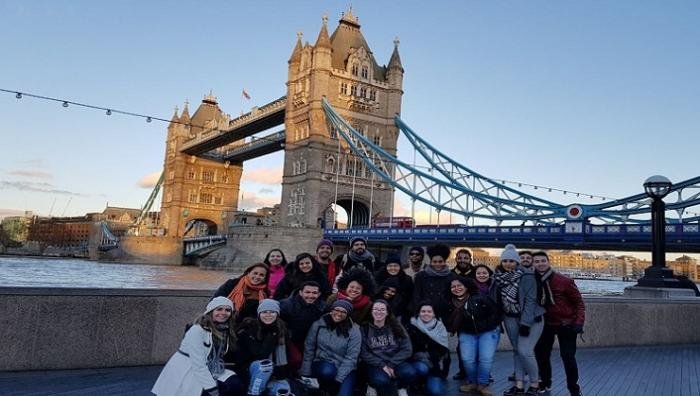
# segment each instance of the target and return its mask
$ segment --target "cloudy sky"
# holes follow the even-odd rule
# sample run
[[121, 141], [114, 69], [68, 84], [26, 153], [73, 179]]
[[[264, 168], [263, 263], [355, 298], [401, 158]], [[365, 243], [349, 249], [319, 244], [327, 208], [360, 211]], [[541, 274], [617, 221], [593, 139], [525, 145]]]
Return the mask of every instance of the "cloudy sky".
[[[405, 71], [402, 119], [447, 154], [483, 174], [496, 178], [618, 198], [641, 192], [641, 184], [649, 175], [664, 174], [675, 182], [699, 175], [700, 78], [700, 1], [614, 1], [559, 2], [445, 1], [352, 1], [363, 32], [380, 65], [388, 62], [395, 37], [400, 38], [400, 51]], [[192, 108], [212, 89], [225, 112], [235, 115], [286, 94], [287, 62], [299, 31], [304, 31], [304, 39], [314, 43], [324, 14], [329, 15], [329, 29], [333, 30], [348, 1], [184, 1], [183, 2], [0, 1], [0, 87], [170, 119], [174, 108], [189, 100]], [[102, 112], [1, 93], [0, 216], [31, 210], [41, 215], [76, 215], [103, 210], [105, 206], [141, 207], [162, 169], [166, 124]], [[245, 164], [242, 208], [249, 209], [279, 202], [282, 155], [278, 153]], [[413, 154], [402, 140], [398, 156], [409, 162]], [[411, 205], [401, 196], [395, 207], [407, 214]], [[546, 197], [565, 204], [573, 197], [560, 195]], [[428, 210], [419, 207], [420, 217], [427, 220]], [[251, 95], [251, 101], [242, 99], [243, 88]]]

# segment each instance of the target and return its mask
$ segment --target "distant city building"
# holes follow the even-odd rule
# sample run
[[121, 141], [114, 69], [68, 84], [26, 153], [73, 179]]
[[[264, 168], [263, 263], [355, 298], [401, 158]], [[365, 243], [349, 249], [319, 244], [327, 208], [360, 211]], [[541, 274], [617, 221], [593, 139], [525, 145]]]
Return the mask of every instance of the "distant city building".
[[87, 249], [91, 227], [94, 223], [87, 214], [83, 216], [67, 217], [35, 217], [30, 224], [28, 236], [28, 240], [38, 242], [44, 248], [50, 247], [60, 249]]
[[29, 226], [34, 215], [32, 211], [25, 211], [24, 216], [12, 216], [3, 218], [0, 224], [5, 237], [9, 240], [7, 242], [23, 243], [27, 241], [29, 233]]
[[684, 255], [671, 262], [667, 262], [667, 266], [673, 270], [675, 274], [681, 275], [685, 275], [690, 279], [697, 282], [700, 281], [698, 268], [698, 264], [697, 260], [688, 256]]

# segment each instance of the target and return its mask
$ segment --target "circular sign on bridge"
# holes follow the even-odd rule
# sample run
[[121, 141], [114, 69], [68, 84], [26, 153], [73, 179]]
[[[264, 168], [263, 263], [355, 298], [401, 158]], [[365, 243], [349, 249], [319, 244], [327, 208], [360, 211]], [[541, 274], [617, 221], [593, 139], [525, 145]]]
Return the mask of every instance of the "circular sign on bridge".
[[575, 204], [568, 206], [566, 212], [568, 218], [571, 219], [580, 219], [583, 213], [583, 209], [580, 205], [576, 204]]

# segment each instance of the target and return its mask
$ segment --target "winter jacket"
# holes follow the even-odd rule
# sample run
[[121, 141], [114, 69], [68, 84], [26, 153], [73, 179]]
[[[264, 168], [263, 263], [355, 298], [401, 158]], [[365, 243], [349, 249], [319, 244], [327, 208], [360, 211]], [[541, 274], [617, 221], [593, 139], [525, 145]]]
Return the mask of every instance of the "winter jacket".
[[[224, 359], [226, 363], [233, 363], [235, 372], [241, 376], [245, 382], [249, 382], [250, 374], [249, 369], [252, 362], [265, 359], [271, 359], [274, 365], [273, 374], [273, 378], [285, 378], [287, 373], [287, 369], [286, 365], [277, 365], [276, 361], [279, 342], [279, 334], [275, 325], [271, 326], [265, 326], [256, 319], [248, 318], [237, 328], [237, 344], [235, 350], [225, 355]], [[262, 338], [258, 339], [258, 331], [262, 326]]]
[[[316, 281], [320, 286], [320, 290], [321, 294], [320, 298], [325, 299], [331, 294], [331, 290], [325, 275], [320, 268], [315, 268], [309, 273], [303, 273], [296, 268], [285, 275], [277, 286], [274, 296], [274, 299], [281, 300], [288, 297], [305, 282], [310, 281]], [[298, 264], [294, 263], [287, 266], [295, 266]]]
[[413, 351], [413, 360], [425, 362], [430, 368], [429, 375], [446, 379], [449, 371], [451, 361], [449, 349], [438, 343], [413, 325], [409, 324], [407, 330], [410, 338]]
[[[534, 273], [525, 269], [519, 282], [518, 293], [520, 312], [520, 317], [519, 324], [531, 327], [539, 317], [540, 321], [545, 312], [545, 308], [540, 305], [537, 301], [537, 284]], [[500, 288], [500, 285], [496, 285]]]
[[[354, 323], [358, 324], [360, 326], [370, 322], [372, 320], [371, 313], [371, 300], [368, 304], [361, 308], [354, 308], [350, 316]], [[332, 305], [337, 299], [337, 294], [333, 293], [326, 301], [326, 309], [329, 309]]]
[[[235, 324], [238, 325], [246, 318], [257, 318], [257, 310], [258, 304], [257, 293], [253, 294], [254, 298], [246, 299], [243, 307], [237, 310]], [[241, 279], [240, 277], [233, 279], [229, 279], [214, 292], [212, 298], [220, 296], [228, 297]]]
[[223, 381], [234, 373], [226, 369], [223, 374], [215, 379], [207, 366], [207, 358], [211, 352], [212, 346], [212, 333], [195, 324], [189, 328], [184, 337], [177, 352], [168, 360], [151, 391], [157, 396], [184, 396], [201, 395], [203, 390], [217, 387], [216, 379]]
[[555, 304], [546, 307], [545, 320], [545, 324], [550, 325], [578, 325], [583, 326], [585, 319], [585, 308], [583, 300], [579, 291], [573, 280], [557, 272], [553, 272], [549, 280], [549, 284]]
[[373, 274], [379, 268], [381, 264], [377, 260], [367, 259], [357, 262], [353, 260], [347, 253], [342, 255], [337, 256], [334, 261], [340, 268], [343, 272], [347, 272], [351, 269], [357, 267], [363, 268]]
[[464, 278], [473, 279], [475, 278], [475, 270], [476, 266], [470, 265], [464, 270], [460, 269], [457, 265], [451, 270], [456, 276]]
[[[323, 263], [319, 262], [321, 269], [325, 275], [329, 286], [331, 289], [334, 285], [337, 277], [340, 273], [341, 269], [339, 265], [331, 259], [329, 258], [328, 263]], [[318, 262], [318, 257], [316, 257], [316, 258]]]
[[[414, 293], [412, 306], [415, 307], [421, 302], [426, 300], [430, 302], [433, 307], [442, 307], [443, 305], [445, 293], [449, 292], [450, 284], [457, 277], [451, 272], [446, 276], [430, 276], [424, 269], [416, 274], [414, 281]], [[442, 320], [444, 317], [444, 312], [439, 308], [435, 315]]]
[[[414, 282], [412, 278], [405, 273], [403, 269], [396, 275], [391, 275], [386, 271], [386, 267], [383, 267], [374, 274], [375, 281], [378, 286], [381, 287], [387, 279], [394, 278], [398, 281], [398, 285], [397, 292], [402, 296], [402, 301], [406, 303], [406, 308], [408, 309], [408, 305], [412, 302], [414, 291]], [[406, 313], [411, 313], [407, 309]]]
[[320, 318], [324, 311], [325, 303], [320, 297], [312, 304], [306, 303], [296, 291], [291, 296], [285, 299], [280, 302], [280, 318], [287, 324], [287, 328], [290, 334], [291, 341], [301, 344], [306, 338], [308, 332], [313, 323]]
[[316, 361], [327, 361], [333, 363], [337, 369], [335, 380], [340, 383], [356, 368], [357, 363], [361, 348], [362, 338], [359, 326], [352, 323], [348, 336], [339, 335], [335, 330], [330, 328], [328, 324], [330, 317], [326, 315], [312, 324], [305, 342], [304, 353], [304, 358], [299, 373], [302, 375], [311, 376], [311, 364]]
[[373, 323], [369, 323], [361, 327], [362, 335], [361, 359], [369, 366], [379, 368], [386, 366], [394, 368], [408, 360], [412, 355], [412, 348], [410, 338], [402, 327], [403, 337], [398, 337], [394, 336], [391, 327], [388, 323], [380, 328], [376, 327]]
[[284, 267], [280, 265], [270, 265], [269, 268], [269, 279], [268, 284], [269, 296], [274, 296], [276, 291], [277, 287], [282, 280], [285, 275], [290, 269], [285, 270], [290, 266], [288, 265]]

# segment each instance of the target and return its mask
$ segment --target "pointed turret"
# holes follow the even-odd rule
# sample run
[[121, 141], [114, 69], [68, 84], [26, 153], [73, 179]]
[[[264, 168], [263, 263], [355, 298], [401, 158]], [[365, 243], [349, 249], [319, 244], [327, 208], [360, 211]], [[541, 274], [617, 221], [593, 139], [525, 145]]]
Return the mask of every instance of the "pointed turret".
[[191, 121], [189, 111], [188, 105], [189, 107], [189, 103], [186, 99], [182, 113], [180, 117], [180, 122], [182, 123], [187, 124]]
[[179, 110], [177, 106], [175, 106], [174, 111], [174, 113], [170, 121], [171, 124], [175, 124], [180, 122], [180, 117], [179, 119], [178, 112]]
[[331, 49], [331, 44], [327, 28], [328, 17], [325, 14], [322, 18], [323, 23], [316, 42], [315, 47], [317, 49], [322, 48]]
[[402, 66], [399, 54], [398, 45], [399, 47], [399, 40], [397, 37], [394, 41], [394, 49], [392, 54], [388, 65], [388, 69], [398, 69], [403, 74], [404, 70]]
[[291, 56], [289, 60], [288, 61], [289, 64], [295, 63], [299, 63], [301, 59], [302, 45], [302, 40], [303, 34], [300, 30], [298, 33], [297, 31], [297, 40]]
[[218, 105], [217, 97], [213, 94], [213, 90], [210, 90], [209, 94], [205, 96], [203, 100], [202, 99], [202, 103], [210, 105], [214, 105], [214, 106]]

